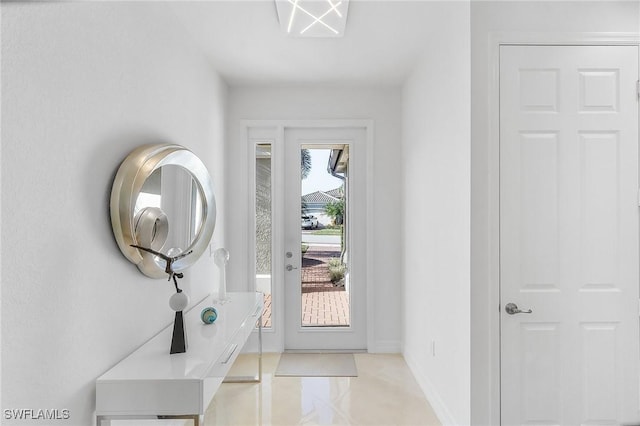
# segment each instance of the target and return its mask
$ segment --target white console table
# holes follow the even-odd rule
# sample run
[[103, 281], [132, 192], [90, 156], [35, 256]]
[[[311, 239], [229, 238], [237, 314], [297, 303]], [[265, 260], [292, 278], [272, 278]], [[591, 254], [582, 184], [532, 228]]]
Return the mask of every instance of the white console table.
[[[110, 420], [144, 418], [163, 419], [176, 418], [193, 419], [195, 426], [199, 423], [215, 393], [223, 381], [244, 382], [261, 380], [262, 370], [262, 321], [258, 321], [263, 311], [263, 293], [243, 292], [239, 293], [227, 293], [228, 300], [225, 304], [213, 303], [211, 295], [185, 313], [185, 327], [188, 347], [186, 353], [169, 355], [173, 325], [169, 326], [96, 380], [96, 407], [97, 425], [110, 424]], [[225, 377], [255, 326], [259, 323], [259, 372], [256, 378]], [[218, 319], [212, 324], [205, 325], [200, 319], [200, 313], [206, 306], [214, 306], [218, 312]]]

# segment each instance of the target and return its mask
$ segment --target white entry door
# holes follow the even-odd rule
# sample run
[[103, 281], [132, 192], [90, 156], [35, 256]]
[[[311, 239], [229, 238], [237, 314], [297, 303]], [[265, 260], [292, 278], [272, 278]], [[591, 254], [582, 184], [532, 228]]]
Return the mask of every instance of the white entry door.
[[[285, 128], [284, 142], [285, 160], [284, 267], [285, 303], [285, 350], [366, 350], [366, 181], [365, 128]], [[344, 213], [334, 226], [335, 218], [325, 213], [324, 204], [340, 201], [344, 202]], [[303, 180], [301, 174], [301, 159], [303, 150], [314, 159], [310, 176]], [[331, 276], [328, 269], [330, 262], [334, 262], [335, 275]], [[330, 180], [327, 184], [309, 182], [326, 179]]]
[[639, 410], [638, 231], [638, 96], [636, 86], [638, 78], [638, 48], [634, 46], [502, 46], [500, 50], [500, 207], [501, 403], [501, 419], [503, 425], [613, 425], [640, 422]]

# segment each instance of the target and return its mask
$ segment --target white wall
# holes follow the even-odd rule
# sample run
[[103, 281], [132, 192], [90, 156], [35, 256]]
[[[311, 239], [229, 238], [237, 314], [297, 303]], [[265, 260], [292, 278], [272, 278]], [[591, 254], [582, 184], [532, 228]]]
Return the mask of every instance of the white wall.
[[470, 250], [470, 130], [469, 99], [470, 93], [469, 6], [466, 2], [435, 3], [432, 12], [438, 14], [440, 24], [429, 41], [425, 40], [425, 58], [415, 69], [403, 87], [403, 136], [404, 240], [404, 356], [443, 424], [469, 424], [470, 387], [469, 354], [470, 330], [469, 318]]
[[240, 136], [240, 120], [309, 120], [332, 119], [373, 119], [375, 128], [373, 145], [374, 171], [373, 181], [366, 183], [373, 188], [374, 223], [375, 235], [369, 236], [371, 242], [368, 248], [373, 251], [373, 272], [370, 285], [374, 290], [374, 306], [367, 307], [385, 315], [375, 315], [374, 347], [369, 347], [370, 351], [398, 351], [400, 347], [401, 329], [400, 319], [401, 283], [401, 258], [400, 211], [401, 207], [400, 180], [401, 161], [398, 151], [400, 144], [400, 88], [287, 87], [263, 88], [231, 88], [229, 96], [228, 131], [229, 135], [228, 162], [235, 166], [229, 169], [229, 189], [226, 201], [230, 210], [238, 213], [229, 217], [227, 234], [234, 237], [229, 239], [230, 252], [235, 255], [229, 265], [229, 283], [249, 283], [248, 271], [252, 270], [244, 253], [248, 253], [247, 225], [249, 220], [246, 191], [249, 173], [247, 169], [247, 144]]
[[523, 33], [537, 33], [543, 35], [548, 41], [568, 33], [584, 33], [607, 32], [615, 33], [636, 32], [640, 30], [640, 3], [636, 1], [573, 2], [541, 1], [524, 2], [514, 1], [497, 1], [493, 2], [471, 1], [472, 130], [471, 156], [472, 162], [472, 256], [471, 261], [472, 281], [471, 285], [472, 363], [472, 423], [476, 425], [493, 425], [499, 422], [499, 342], [498, 338], [499, 316], [496, 308], [499, 302], [497, 272], [498, 248], [496, 239], [498, 226], [498, 147], [496, 137], [490, 139], [491, 122], [489, 113], [497, 107], [491, 103], [490, 83], [494, 77], [495, 61], [490, 56], [490, 36], [499, 33], [519, 33], [521, 39]]
[[[223, 148], [226, 87], [161, 3], [111, 2], [2, 4], [2, 248], [2, 408], [69, 409], [71, 419], [54, 423], [83, 426], [92, 424], [95, 405], [95, 379], [166, 325], [172, 322], [173, 312], [167, 305], [173, 286], [165, 280], [148, 280], [121, 254], [112, 235], [109, 216], [109, 193], [118, 166], [131, 149], [148, 142], [172, 142], [184, 145], [201, 157], [212, 173], [219, 199], [224, 200]], [[213, 263], [206, 254], [197, 266], [187, 271], [183, 286], [195, 301], [209, 292]], [[222, 217], [214, 237], [217, 245], [224, 241]], [[1, 424], [28, 424], [32, 422], [5, 420]]]

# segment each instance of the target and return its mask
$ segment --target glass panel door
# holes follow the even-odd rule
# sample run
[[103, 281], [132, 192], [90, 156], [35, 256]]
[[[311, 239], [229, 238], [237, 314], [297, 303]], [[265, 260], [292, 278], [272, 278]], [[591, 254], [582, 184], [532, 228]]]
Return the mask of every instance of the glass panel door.
[[360, 128], [286, 128], [284, 135], [284, 162], [283, 251], [285, 350], [366, 350], [366, 225], [365, 156], [363, 156], [366, 131]]
[[[350, 308], [346, 240], [344, 239], [346, 194], [348, 158], [348, 145], [332, 147], [303, 146], [300, 150], [301, 162], [301, 195], [300, 199], [301, 221], [301, 272], [300, 277], [301, 327], [344, 327], [350, 325]], [[337, 161], [342, 157], [343, 162]]]

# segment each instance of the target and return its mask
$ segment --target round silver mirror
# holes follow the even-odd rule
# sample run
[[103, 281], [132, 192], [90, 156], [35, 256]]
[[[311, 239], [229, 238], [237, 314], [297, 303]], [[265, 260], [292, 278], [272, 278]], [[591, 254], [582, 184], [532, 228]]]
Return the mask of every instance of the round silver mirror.
[[205, 166], [197, 156], [183, 146], [168, 144], [143, 145], [131, 152], [122, 163], [116, 175], [112, 189], [110, 206], [112, 226], [115, 238], [122, 253], [146, 275], [155, 278], [166, 277], [166, 261], [151, 253], [132, 246], [144, 247], [171, 257], [188, 253], [172, 262], [172, 270], [177, 273], [193, 265], [207, 248], [215, 228], [216, 206], [211, 178]]

